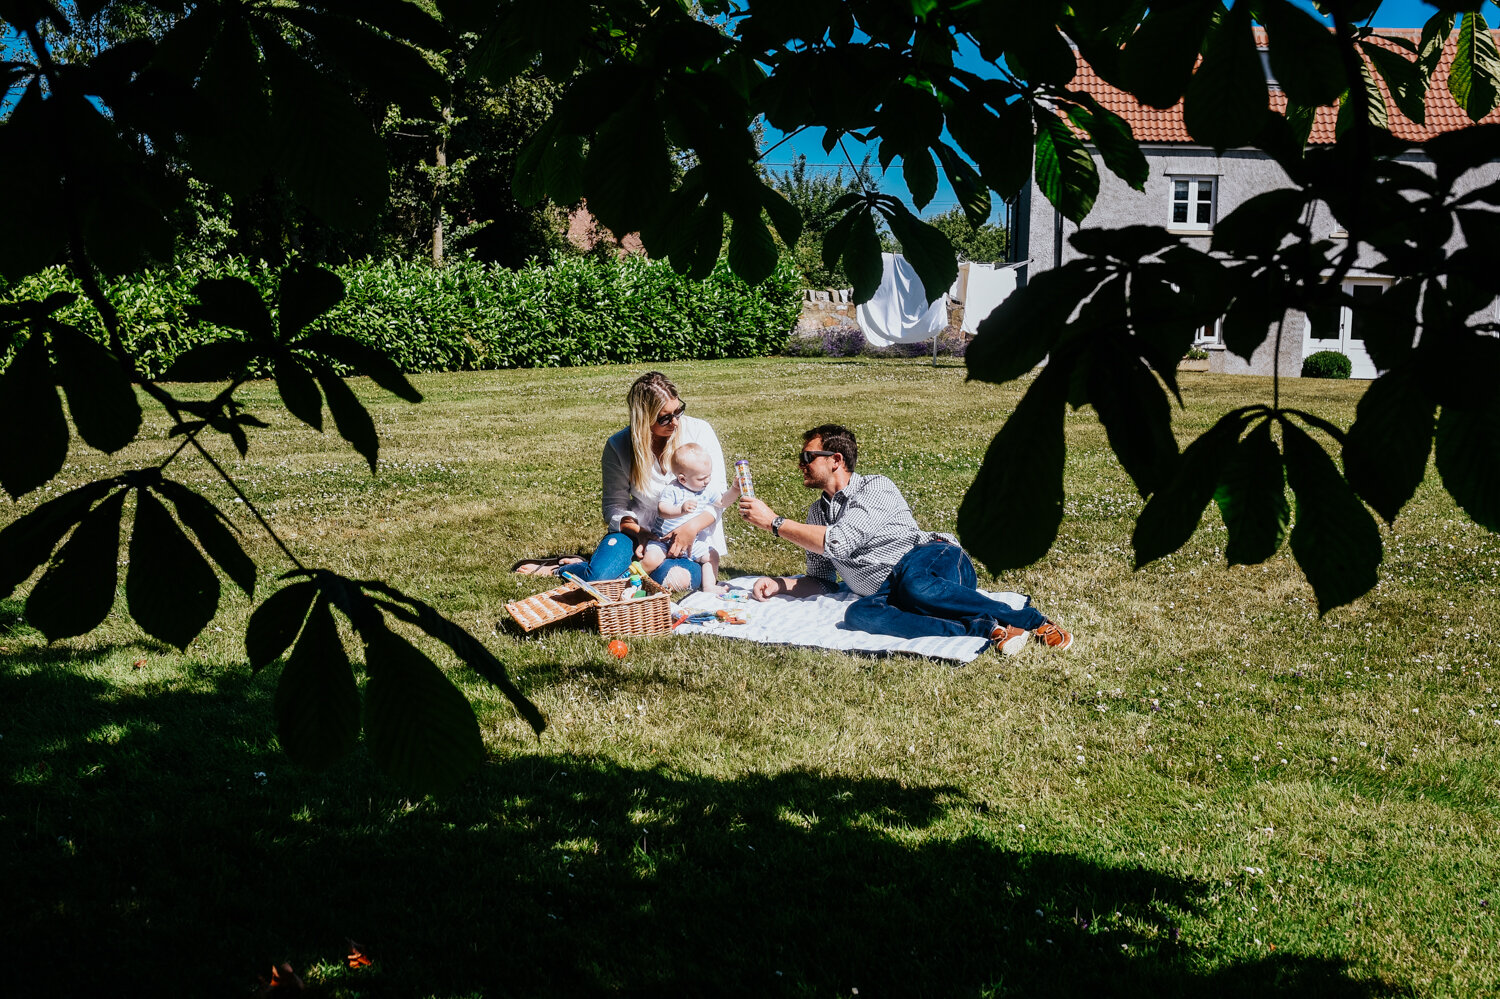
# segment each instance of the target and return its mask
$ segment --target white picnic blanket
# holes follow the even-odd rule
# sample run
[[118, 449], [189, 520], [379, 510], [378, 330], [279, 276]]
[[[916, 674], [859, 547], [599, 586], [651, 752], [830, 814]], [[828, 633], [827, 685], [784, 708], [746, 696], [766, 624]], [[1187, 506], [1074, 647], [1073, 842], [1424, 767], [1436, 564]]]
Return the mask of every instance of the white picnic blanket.
[[[845, 651], [876, 652], [899, 652], [966, 663], [972, 662], [988, 648], [988, 641], [974, 636], [930, 637], [907, 639], [842, 628], [847, 607], [859, 597], [847, 591], [800, 598], [777, 597], [763, 602], [735, 598], [737, 593], [746, 596], [756, 576], [746, 576], [727, 581], [735, 591], [723, 598], [697, 591], [683, 598], [676, 606], [687, 612], [727, 610], [742, 612], [748, 623], [738, 626], [717, 621], [701, 624], [684, 623], [675, 630], [680, 635], [713, 635], [770, 644], [810, 646]], [[1019, 610], [1027, 604], [1027, 598], [1020, 593], [983, 591]]]

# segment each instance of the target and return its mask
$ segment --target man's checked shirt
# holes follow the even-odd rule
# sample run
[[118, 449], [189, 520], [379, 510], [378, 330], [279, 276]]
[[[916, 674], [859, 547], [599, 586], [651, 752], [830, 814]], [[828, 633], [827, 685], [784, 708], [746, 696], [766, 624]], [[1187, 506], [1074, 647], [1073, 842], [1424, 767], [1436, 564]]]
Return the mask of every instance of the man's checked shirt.
[[958, 543], [951, 535], [926, 532], [918, 527], [909, 507], [894, 483], [884, 476], [852, 473], [848, 484], [831, 497], [821, 493], [809, 509], [807, 524], [826, 527], [823, 554], [807, 553], [807, 574], [834, 589], [840, 574], [851, 591], [863, 597], [876, 592], [886, 580], [896, 563], [916, 546], [937, 539]]

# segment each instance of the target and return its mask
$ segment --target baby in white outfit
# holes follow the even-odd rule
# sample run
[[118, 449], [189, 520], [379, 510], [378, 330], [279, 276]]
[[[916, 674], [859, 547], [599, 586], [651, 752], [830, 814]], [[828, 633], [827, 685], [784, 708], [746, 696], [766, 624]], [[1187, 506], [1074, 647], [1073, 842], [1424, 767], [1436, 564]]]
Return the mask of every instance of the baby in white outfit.
[[[663, 519], [657, 531], [664, 536], [707, 510], [713, 510], [719, 517], [725, 508], [738, 502], [740, 491], [738, 485], [721, 494], [716, 494], [710, 485], [712, 461], [708, 452], [698, 444], [688, 442], [677, 449], [672, 458], [672, 470], [676, 480], [666, 486], [661, 495], [658, 510]], [[709, 543], [713, 522], [696, 534], [688, 556], [700, 564], [702, 572], [701, 591], [713, 593], [721, 590], [717, 581], [719, 554]], [[642, 564], [649, 571], [655, 570], [667, 557], [667, 541], [653, 540], [647, 544]]]

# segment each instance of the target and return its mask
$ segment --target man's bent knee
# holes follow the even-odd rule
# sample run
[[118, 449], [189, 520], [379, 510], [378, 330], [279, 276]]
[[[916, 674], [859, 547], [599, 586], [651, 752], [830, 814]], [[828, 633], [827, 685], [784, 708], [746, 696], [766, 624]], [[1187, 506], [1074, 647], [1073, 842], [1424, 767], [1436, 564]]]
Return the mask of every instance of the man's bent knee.
[[866, 627], [878, 622], [881, 610], [885, 605], [885, 601], [874, 597], [863, 597], [850, 604], [845, 614], [844, 620], [845, 626], [853, 630], [866, 631], [872, 631], [872, 627]]

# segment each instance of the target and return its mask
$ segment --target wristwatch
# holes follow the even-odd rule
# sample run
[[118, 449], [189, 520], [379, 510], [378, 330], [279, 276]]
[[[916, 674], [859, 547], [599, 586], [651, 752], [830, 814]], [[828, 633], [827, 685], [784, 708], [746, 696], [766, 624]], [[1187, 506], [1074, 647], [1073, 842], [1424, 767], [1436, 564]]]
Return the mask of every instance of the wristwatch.
[[778, 538], [780, 537], [780, 527], [786, 518], [783, 516], [777, 516], [772, 522], [770, 528], [773, 535]]

